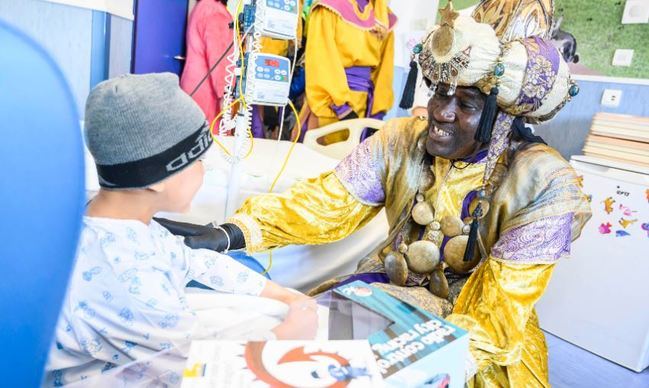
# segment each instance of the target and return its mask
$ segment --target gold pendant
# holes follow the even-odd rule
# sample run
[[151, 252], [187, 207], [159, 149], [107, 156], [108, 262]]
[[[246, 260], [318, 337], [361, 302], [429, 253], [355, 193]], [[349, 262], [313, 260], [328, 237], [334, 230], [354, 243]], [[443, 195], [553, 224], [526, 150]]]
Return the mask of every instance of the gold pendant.
[[454, 237], [462, 234], [464, 224], [460, 218], [451, 216], [447, 216], [442, 219], [440, 223], [441, 227], [441, 232], [448, 237]]
[[454, 10], [452, 2], [450, 0], [446, 7], [440, 10], [442, 18], [439, 29], [433, 34], [433, 54], [439, 57], [447, 55], [450, 51], [453, 45], [455, 39], [454, 36], [454, 27], [455, 21], [460, 14]]
[[464, 259], [464, 255], [469, 237], [466, 235], [462, 235], [451, 238], [446, 244], [444, 250], [444, 260], [449, 267], [456, 273], [467, 273], [477, 265], [480, 259], [480, 256], [474, 252], [474, 256], [471, 261], [465, 262]]
[[454, 32], [453, 28], [447, 25], [443, 25], [435, 31], [432, 38], [433, 42], [432, 48], [433, 54], [437, 57], [441, 57], [445, 56], [450, 52], [455, 40]]
[[439, 297], [444, 299], [448, 298], [449, 292], [449, 287], [447, 279], [444, 273], [442, 265], [438, 265], [436, 269], [432, 272], [430, 276], [429, 291], [435, 295]]
[[422, 274], [429, 273], [438, 265], [440, 258], [440, 252], [438, 246], [432, 242], [424, 240], [420, 240], [409, 245], [406, 257], [408, 267], [411, 271]]
[[424, 226], [429, 224], [434, 221], [434, 212], [431, 205], [425, 201], [419, 201], [413, 208], [412, 213], [412, 217], [415, 222], [420, 225]]
[[401, 286], [405, 286], [407, 280], [408, 274], [408, 267], [405, 259], [403, 255], [397, 252], [390, 252], [385, 256], [384, 263], [384, 267], [387, 275], [391, 282], [396, 285]]

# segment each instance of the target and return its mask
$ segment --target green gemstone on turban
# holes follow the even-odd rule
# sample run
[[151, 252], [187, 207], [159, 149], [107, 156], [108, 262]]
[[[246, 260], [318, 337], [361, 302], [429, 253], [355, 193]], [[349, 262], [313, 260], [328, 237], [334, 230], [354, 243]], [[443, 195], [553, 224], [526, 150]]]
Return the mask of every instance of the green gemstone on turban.
[[503, 64], [502, 63], [498, 63], [494, 68], [494, 74], [496, 77], [500, 77], [504, 75], [505, 71], [505, 68]]
[[413, 52], [414, 54], [418, 54], [422, 52], [423, 48], [422, 44], [416, 44], [413, 48]]

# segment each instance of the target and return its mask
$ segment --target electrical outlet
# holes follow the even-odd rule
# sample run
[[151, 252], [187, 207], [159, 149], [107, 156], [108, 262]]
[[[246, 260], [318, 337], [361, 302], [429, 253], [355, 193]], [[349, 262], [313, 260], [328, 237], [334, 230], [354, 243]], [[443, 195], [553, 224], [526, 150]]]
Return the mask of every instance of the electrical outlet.
[[601, 101], [601, 105], [607, 107], [611, 108], [615, 108], [619, 107], [621, 101], [622, 95], [622, 91], [620, 90], [609, 89], [605, 89], [603, 93]]
[[649, 3], [645, 0], [627, 0], [625, 6], [622, 20], [622, 24], [638, 24], [649, 23]]
[[634, 49], [617, 49], [615, 52], [612, 63], [613, 66], [620, 66], [627, 67], [631, 66], [633, 59], [634, 53]]

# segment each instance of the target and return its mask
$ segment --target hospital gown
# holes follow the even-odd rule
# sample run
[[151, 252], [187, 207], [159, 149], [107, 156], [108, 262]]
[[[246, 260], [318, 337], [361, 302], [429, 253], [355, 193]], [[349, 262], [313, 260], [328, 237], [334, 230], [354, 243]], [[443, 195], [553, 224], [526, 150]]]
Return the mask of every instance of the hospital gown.
[[193, 279], [218, 291], [236, 294], [259, 295], [266, 284], [265, 278], [227, 256], [206, 250], [192, 250], [184, 245], [182, 238], [174, 236], [153, 220], [148, 226], [140, 221], [85, 217], [75, 268], [70, 279], [68, 291], [62, 307], [46, 371], [45, 386], [56, 386], [97, 376], [117, 366], [152, 355], [166, 349], [184, 355], [191, 340], [198, 338], [219, 338], [219, 331], [201, 325], [194, 311], [189, 308], [184, 286]]

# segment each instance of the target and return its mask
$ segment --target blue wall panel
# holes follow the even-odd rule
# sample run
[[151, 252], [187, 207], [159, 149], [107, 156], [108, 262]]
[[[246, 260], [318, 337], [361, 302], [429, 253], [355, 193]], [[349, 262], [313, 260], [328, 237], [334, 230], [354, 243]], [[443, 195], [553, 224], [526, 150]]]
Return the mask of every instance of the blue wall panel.
[[108, 77], [111, 78], [118, 75], [130, 73], [131, 61], [133, 25], [133, 21], [111, 15], [110, 18], [110, 44], [109, 67], [109, 72]]
[[107, 79], [108, 77], [109, 43], [111, 21], [111, 17], [104, 12], [96, 11], [92, 11], [91, 51], [91, 57], [90, 90], [99, 83]]
[[[606, 112], [649, 117], [649, 85], [630, 84], [594, 81], [577, 80], [581, 89], [579, 95], [572, 100], [557, 116], [554, 120], [537, 127], [537, 133], [545, 139], [548, 144], [560, 151], [563, 156], [568, 159], [573, 155], [580, 155], [591, 125], [593, 116], [598, 112]], [[623, 91], [619, 108], [608, 108], [601, 105], [602, 95], [605, 89], [614, 89]]]

